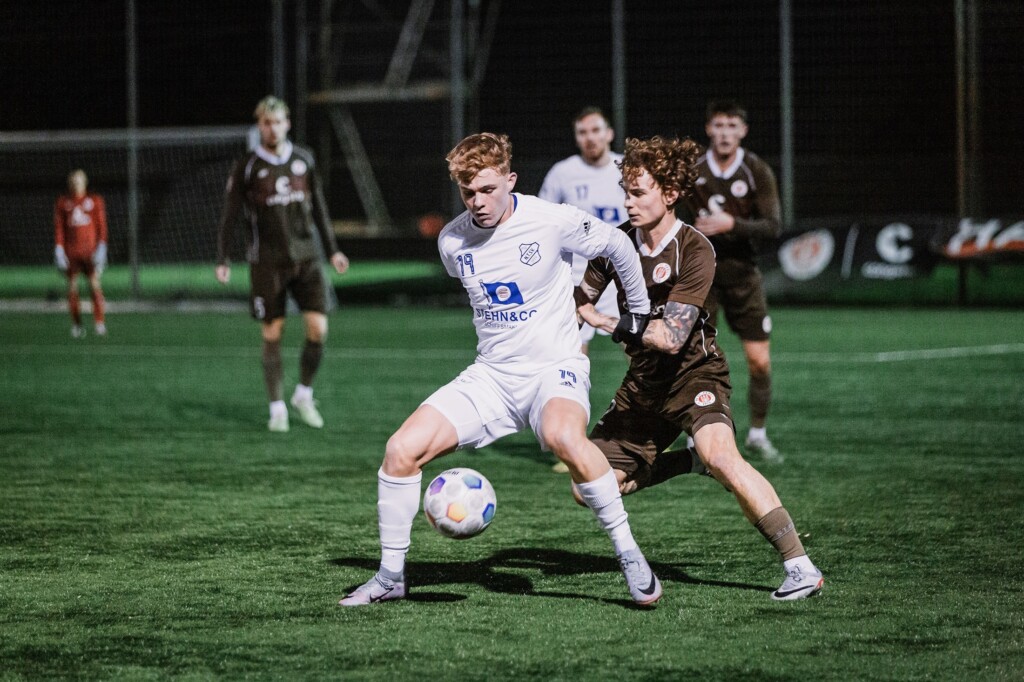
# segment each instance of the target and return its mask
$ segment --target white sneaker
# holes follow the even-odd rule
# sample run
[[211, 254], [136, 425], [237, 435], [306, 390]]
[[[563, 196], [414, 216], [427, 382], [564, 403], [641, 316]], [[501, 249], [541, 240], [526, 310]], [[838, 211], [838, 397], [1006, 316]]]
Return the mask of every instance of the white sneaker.
[[95, 333], [99, 336], [104, 336], [108, 333], [104, 323], [100, 322], [95, 325]]
[[71, 336], [76, 339], [80, 339], [85, 337], [86, 333], [83, 327], [79, 325], [73, 325], [71, 329]]
[[759, 438], [750, 438], [749, 436], [745, 442], [745, 447], [749, 454], [758, 455], [766, 462], [779, 463], [783, 463], [784, 459], [783, 455], [778, 451], [767, 437]]
[[304, 422], [311, 427], [316, 428], [322, 428], [324, 424], [324, 420], [316, 407], [315, 402], [312, 398], [300, 399], [293, 395], [290, 402], [297, 411]]
[[374, 577], [339, 601], [339, 605], [347, 607], [367, 605], [383, 601], [403, 599], [406, 595], [406, 587], [404, 579], [392, 580], [383, 576], [378, 572]]
[[631, 596], [636, 604], [643, 606], [650, 606], [657, 602], [662, 596], [662, 588], [659, 580], [654, 574], [639, 548], [622, 553], [619, 557], [619, 562], [627, 583]]
[[271, 415], [271, 416], [268, 422], [268, 430], [272, 432], [278, 432], [283, 433], [289, 431], [289, 420], [288, 413], [286, 411]]
[[823, 574], [817, 570], [806, 572], [799, 566], [795, 566], [786, 573], [787, 577], [781, 586], [771, 594], [773, 600], [782, 601], [789, 601], [802, 599], [813, 596], [822, 590], [824, 583]]

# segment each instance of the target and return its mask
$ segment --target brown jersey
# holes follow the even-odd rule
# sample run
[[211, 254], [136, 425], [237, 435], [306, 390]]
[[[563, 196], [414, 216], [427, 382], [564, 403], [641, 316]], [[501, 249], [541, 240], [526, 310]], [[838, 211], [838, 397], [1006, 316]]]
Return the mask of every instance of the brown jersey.
[[227, 263], [238, 215], [243, 208], [249, 225], [247, 258], [250, 263], [278, 264], [285, 266], [316, 258], [318, 254], [313, 229], [317, 229], [327, 258], [339, 251], [330, 224], [324, 195], [318, 179], [312, 152], [291, 143], [281, 158], [262, 148], [256, 149], [238, 161], [228, 179], [224, 209], [219, 226], [218, 245], [218, 263]]
[[732, 231], [710, 237], [719, 261], [737, 260], [755, 264], [761, 241], [777, 237], [781, 230], [780, 207], [776, 179], [769, 165], [752, 152], [740, 148], [733, 164], [726, 168], [719, 168], [707, 151], [698, 161], [699, 176], [693, 193], [687, 201], [695, 216], [708, 211], [712, 205], [735, 217], [735, 225]]
[[[715, 329], [708, 321], [706, 302], [715, 273], [715, 252], [708, 238], [689, 225], [677, 220], [674, 228], [654, 251], [650, 251], [642, 241], [639, 229], [626, 224], [622, 227], [637, 246], [651, 304], [652, 319], [661, 319], [668, 302], [694, 305], [701, 310], [688, 341], [678, 354], [673, 355], [649, 348], [629, 348], [630, 366], [623, 385], [630, 388], [648, 409], [659, 409], [669, 395], [674, 394], [688, 381], [691, 374], [705, 370], [715, 374], [723, 372], [728, 376], [728, 367], [724, 355], [717, 346]], [[619, 288], [619, 310], [626, 312], [626, 299], [611, 262], [606, 258], [598, 258], [591, 261], [585, 274], [585, 282], [601, 292], [614, 279]]]

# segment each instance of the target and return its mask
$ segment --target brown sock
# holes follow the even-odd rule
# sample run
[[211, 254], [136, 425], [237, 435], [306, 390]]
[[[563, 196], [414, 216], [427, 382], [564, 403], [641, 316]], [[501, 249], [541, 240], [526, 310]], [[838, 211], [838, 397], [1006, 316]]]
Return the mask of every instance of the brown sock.
[[784, 561], [806, 554], [804, 548], [790, 516], [784, 507], [780, 506], [764, 515], [755, 525], [758, 530], [773, 546], [780, 554]]
[[761, 377], [750, 376], [748, 391], [748, 402], [750, 410], [752, 425], [764, 426], [771, 402], [771, 375]]
[[322, 356], [323, 343], [306, 340], [302, 351], [300, 361], [300, 383], [306, 386], [311, 386], [319, 366]]
[[271, 341], [263, 340], [262, 361], [265, 382], [269, 400], [273, 402], [283, 400], [283, 371], [280, 347], [280, 341]]

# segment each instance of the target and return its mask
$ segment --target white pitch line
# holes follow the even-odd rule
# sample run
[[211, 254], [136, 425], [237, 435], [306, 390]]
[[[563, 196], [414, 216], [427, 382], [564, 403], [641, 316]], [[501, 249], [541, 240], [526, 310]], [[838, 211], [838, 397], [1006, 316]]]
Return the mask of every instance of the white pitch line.
[[[46, 355], [57, 358], [72, 355], [89, 356], [191, 358], [202, 357], [225, 358], [253, 358], [259, 355], [258, 344], [250, 347], [220, 346], [182, 346], [86, 344], [64, 344], [0, 345], [0, 356]], [[780, 352], [773, 354], [773, 362], [832, 364], [854, 363], [858, 364], [950, 359], [1024, 353], [1024, 342], [991, 345], [870, 352]], [[449, 360], [471, 362], [475, 355], [472, 348], [455, 349], [389, 348], [337, 348], [326, 350], [326, 355], [340, 359], [400, 361]], [[603, 359], [618, 355], [616, 350], [606, 349], [593, 353]], [[286, 355], [298, 354], [301, 344], [283, 350]]]
[[881, 352], [815, 353], [785, 352], [773, 354], [773, 361], [800, 363], [815, 362], [824, 364], [833, 363], [883, 363], [925, 360], [951, 359], [997, 355], [1003, 355], [1024, 353], [1024, 343], [991, 344], [990, 345], [887, 351]]
[[[206, 358], [259, 358], [259, 344], [248, 347], [218, 346], [183, 346], [177, 347], [149, 345], [111, 345], [101, 343], [97, 344], [41, 345], [0, 345], [0, 356], [48, 355], [57, 358], [70, 355], [119, 357]], [[341, 348], [325, 350], [325, 355], [346, 359], [389, 360], [463, 360], [472, 361], [474, 354], [473, 349], [401, 349]], [[301, 348], [301, 341], [292, 348], [282, 348], [284, 355], [297, 355]]]

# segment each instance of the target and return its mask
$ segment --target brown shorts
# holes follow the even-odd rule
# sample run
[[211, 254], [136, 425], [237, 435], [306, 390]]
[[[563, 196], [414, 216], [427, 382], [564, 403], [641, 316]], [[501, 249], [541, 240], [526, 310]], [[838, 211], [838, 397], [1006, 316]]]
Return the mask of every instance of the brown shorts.
[[645, 475], [657, 455], [669, 448], [683, 432], [690, 435], [703, 426], [712, 423], [724, 423], [734, 428], [729, 401], [731, 390], [727, 365], [723, 362], [704, 371], [692, 374], [680, 385], [676, 385], [671, 393], [659, 400], [654, 400], [629, 388], [629, 382], [624, 382], [619, 388], [611, 405], [591, 432], [590, 437], [606, 457], [613, 468], [625, 472], [628, 480], [636, 476]]
[[288, 295], [291, 294], [301, 311], [326, 313], [325, 281], [319, 263], [313, 259], [293, 264], [272, 264], [256, 263], [250, 265], [251, 290], [250, 295], [250, 312], [256, 320], [268, 321], [284, 317], [286, 313]]
[[717, 328], [717, 316], [719, 307], [723, 310], [726, 321], [731, 329], [744, 341], [764, 341], [769, 339], [771, 326], [761, 272], [753, 265], [723, 261], [718, 266], [713, 285], [709, 293], [706, 304], [711, 324]]

